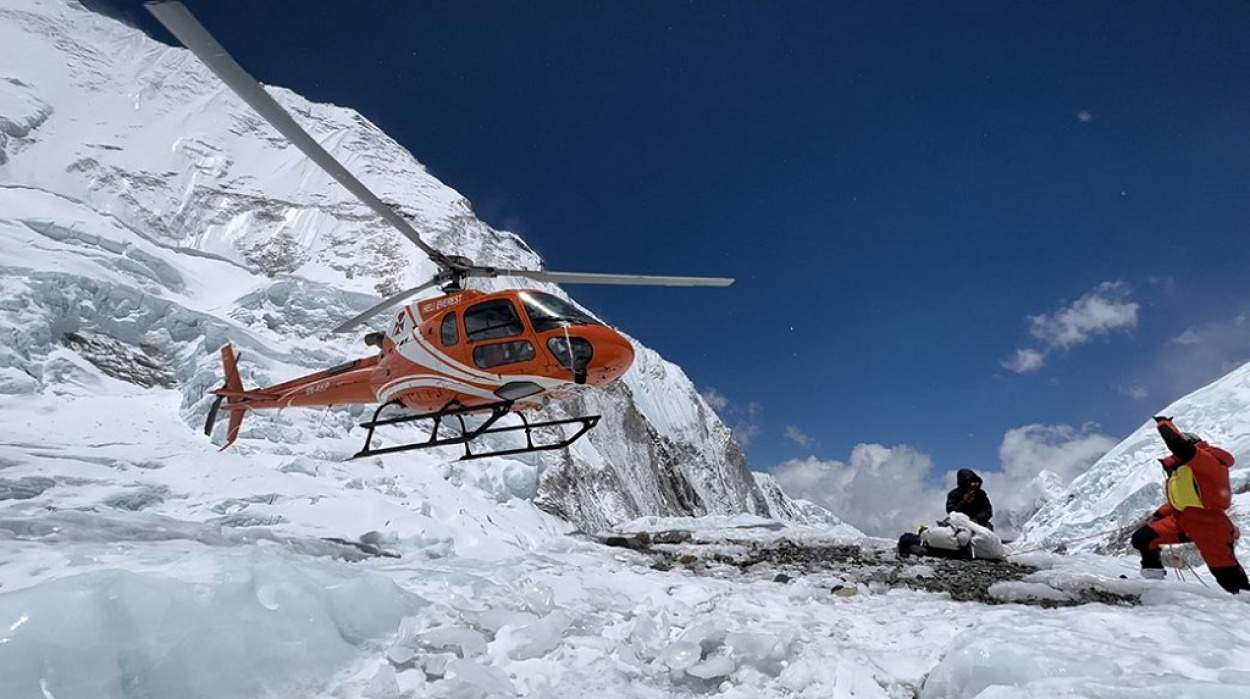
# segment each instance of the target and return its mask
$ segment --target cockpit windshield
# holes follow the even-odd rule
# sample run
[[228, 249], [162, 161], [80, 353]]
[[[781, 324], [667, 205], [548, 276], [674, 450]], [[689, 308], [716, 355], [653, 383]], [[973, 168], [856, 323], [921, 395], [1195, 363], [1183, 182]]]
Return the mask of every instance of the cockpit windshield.
[[519, 294], [534, 331], [539, 332], [564, 326], [581, 325], [600, 325], [599, 322], [572, 304], [556, 296], [542, 292], [526, 291]]

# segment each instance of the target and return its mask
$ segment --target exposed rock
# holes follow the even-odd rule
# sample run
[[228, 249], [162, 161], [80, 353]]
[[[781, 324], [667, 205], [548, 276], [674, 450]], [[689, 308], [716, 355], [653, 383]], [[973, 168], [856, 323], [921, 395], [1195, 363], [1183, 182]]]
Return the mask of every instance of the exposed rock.
[[[243, 258], [270, 278], [279, 274], [295, 272], [306, 260], [306, 252], [296, 239], [288, 233], [281, 234], [252, 246], [243, 251]], [[280, 216], [273, 214], [280, 221]]]
[[147, 388], [158, 386], [168, 388], [176, 384], [172, 370], [156, 348], [144, 344], [136, 348], [104, 334], [86, 331], [64, 333], [63, 342], [108, 376]]
[[947, 594], [953, 600], [991, 604], [1018, 603], [1050, 608], [1091, 603], [1130, 605], [1139, 603], [1138, 597], [1090, 587], [1056, 593], [1053, 597], [1006, 598], [992, 594], [990, 588], [997, 583], [1019, 581], [1036, 572], [1037, 568], [1010, 562], [932, 558], [928, 557], [899, 559], [894, 549], [872, 549], [859, 544], [803, 544], [784, 539], [768, 543], [753, 541], [701, 541], [697, 543], [665, 544], [656, 543], [638, 550], [653, 558], [652, 568], [668, 571], [678, 564], [698, 575], [709, 576], [747, 575], [780, 582], [804, 578], [828, 581], [831, 594], [842, 598], [859, 594], [861, 584], [871, 589], [907, 588]]

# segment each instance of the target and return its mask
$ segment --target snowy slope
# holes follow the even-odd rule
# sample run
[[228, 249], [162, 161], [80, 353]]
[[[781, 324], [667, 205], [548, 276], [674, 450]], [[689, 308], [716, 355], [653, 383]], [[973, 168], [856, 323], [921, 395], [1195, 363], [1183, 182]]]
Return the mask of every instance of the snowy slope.
[[[134, 246], [126, 267], [105, 275], [75, 267], [52, 250], [37, 258], [10, 257], [13, 296], [30, 304], [14, 327], [43, 324], [50, 331], [25, 338], [4, 363], [34, 376], [40, 356], [70, 332], [97, 331], [131, 347], [148, 346], [174, 365], [187, 423], [199, 425], [208, 404], [201, 396], [219, 370], [203, 359], [227, 339], [239, 344], [253, 364], [244, 368], [247, 384], [276, 382], [365, 353], [357, 341], [323, 337], [326, 330], [371, 304], [371, 297], [421, 282], [434, 271], [431, 262], [269, 128], [185, 50], [170, 48], [72, 3], [51, 0], [0, 4], [0, 44], [5, 74], [0, 76], [1, 184], [15, 188], [13, 196], [46, 201], [38, 211], [4, 213], [16, 231], [25, 228], [81, 251], [85, 247]], [[673, 515], [799, 512], [786, 502], [764, 499], [732, 434], [702, 400], [682, 371], [640, 345], [635, 368], [611, 390], [556, 409], [556, 413], [602, 413], [601, 424], [570, 451], [528, 457], [541, 470], [539, 502], [590, 531], [643, 515]], [[537, 268], [542, 262], [517, 236], [492, 229], [477, 219], [464, 197], [435, 179], [405, 150], [352, 110], [310, 103], [283, 89], [273, 93], [333, 153], [440, 248], [485, 264]], [[305, 418], [252, 416], [243, 437], [277, 444], [299, 434], [286, 429]], [[353, 421], [337, 410], [324, 422], [345, 431]], [[51, 195], [74, 211], [65, 219]], [[504, 286], [508, 280], [486, 280], [485, 288]], [[174, 322], [179, 332], [153, 333]], [[89, 223], [92, 212], [108, 222]]]
[[[859, 586], [854, 596], [831, 595], [830, 581], [804, 576], [784, 585], [767, 569], [720, 577], [700, 577], [687, 570], [659, 571], [635, 552], [593, 545], [533, 506], [534, 470], [508, 460], [343, 463], [323, 458], [338, 442], [332, 435], [290, 446], [296, 454], [216, 452], [177, 419], [178, 391], [110, 380], [69, 350], [60, 350], [54, 392], [0, 399], [0, 694], [8, 699], [115, 697], [437, 697], [473, 699], [504, 697], [869, 697], [875, 699], [993, 697], [1240, 697], [1250, 690], [1250, 606], [1193, 583], [1117, 581], [1133, 564], [1091, 556], [1032, 558], [1048, 569], [1005, 593], [1056, 595], [1087, 580], [1145, 596], [1143, 607], [1092, 605], [1052, 610], [1016, 605], [987, 608], [928, 594]], [[759, 519], [708, 518], [707, 522], [653, 522], [658, 528], [702, 527], [708, 537], [748, 535]], [[368, 556], [340, 538], [377, 546], [397, 558]], [[757, 536], [812, 537], [768, 525]]]
[[[1165, 501], [1162, 488], [1164, 477], [1157, 459], [1168, 454], [1152, 421], [1147, 420], [1140, 428], [1109, 452], [1034, 515], [1025, 527], [1021, 546], [1041, 546], [1069, 542], [1072, 549], [1100, 549], [1126, 540], [1134, 526]], [[1162, 408], [1158, 413], [1172, 417], [1179, 429], [1197, 433], [1205, 439], [1230, 451], [1237, 460], [1230, 474], [1234, 495], [1230, 515], [1245, 528], [1250, 519], [1250, 405], [1250, 364], [1246, 364], [1218, 380]], [[1238, 556], [1244, 562], [1250, 562], [1250, 543], [1244, 537], [1238, 544]]]

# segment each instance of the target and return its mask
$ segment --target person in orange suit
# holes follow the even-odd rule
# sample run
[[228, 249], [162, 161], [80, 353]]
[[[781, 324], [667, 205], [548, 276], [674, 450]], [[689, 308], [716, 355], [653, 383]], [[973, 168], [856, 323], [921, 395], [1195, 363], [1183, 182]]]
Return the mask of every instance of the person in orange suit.
[[1141, 553], [1143, 577], [1160, 578], [1165, 576], [1159, 546], [1193, 541], [1211, 573], [1222, 588], [1233, 594], [1250, 589], [1250, 581], [1235, 555], [1234, 544], [1240, 533], [1225, 511], [1231, 504], [1230, 470], [1235, 458], [1224, 449], [1211, 445], [1192, 433], [1181, 433], [1169, 417], [1155, 416], [1156, 426], [1171, 455], [1159, 460], [1167, 477], [1165, 488], [1167, 502], [1157, 510], [1149, 521], [1135, 532], [1131, 544]]

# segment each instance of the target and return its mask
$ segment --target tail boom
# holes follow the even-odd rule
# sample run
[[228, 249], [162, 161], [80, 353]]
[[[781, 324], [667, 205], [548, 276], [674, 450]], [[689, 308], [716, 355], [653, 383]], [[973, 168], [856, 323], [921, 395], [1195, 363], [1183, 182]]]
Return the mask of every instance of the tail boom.
[[226, 344], [221, 350], [225, 381], [222, 387], [211, 392], [216, 396], [207, 417], [204, 433], [211, 437], [219, 410], [224, 408], [230, 413], [226, 439], [221, 449], [227, 448], [237, 440], [244, 414], [249, 410], [307, 406], [325, 406], [376, 402], [376, 396], [369, 380], [378, 360], [377, 356], [357, 359], [335, 367], [261, 389], [244, 390], [238, 368], [238, 359], [231, 344]]

